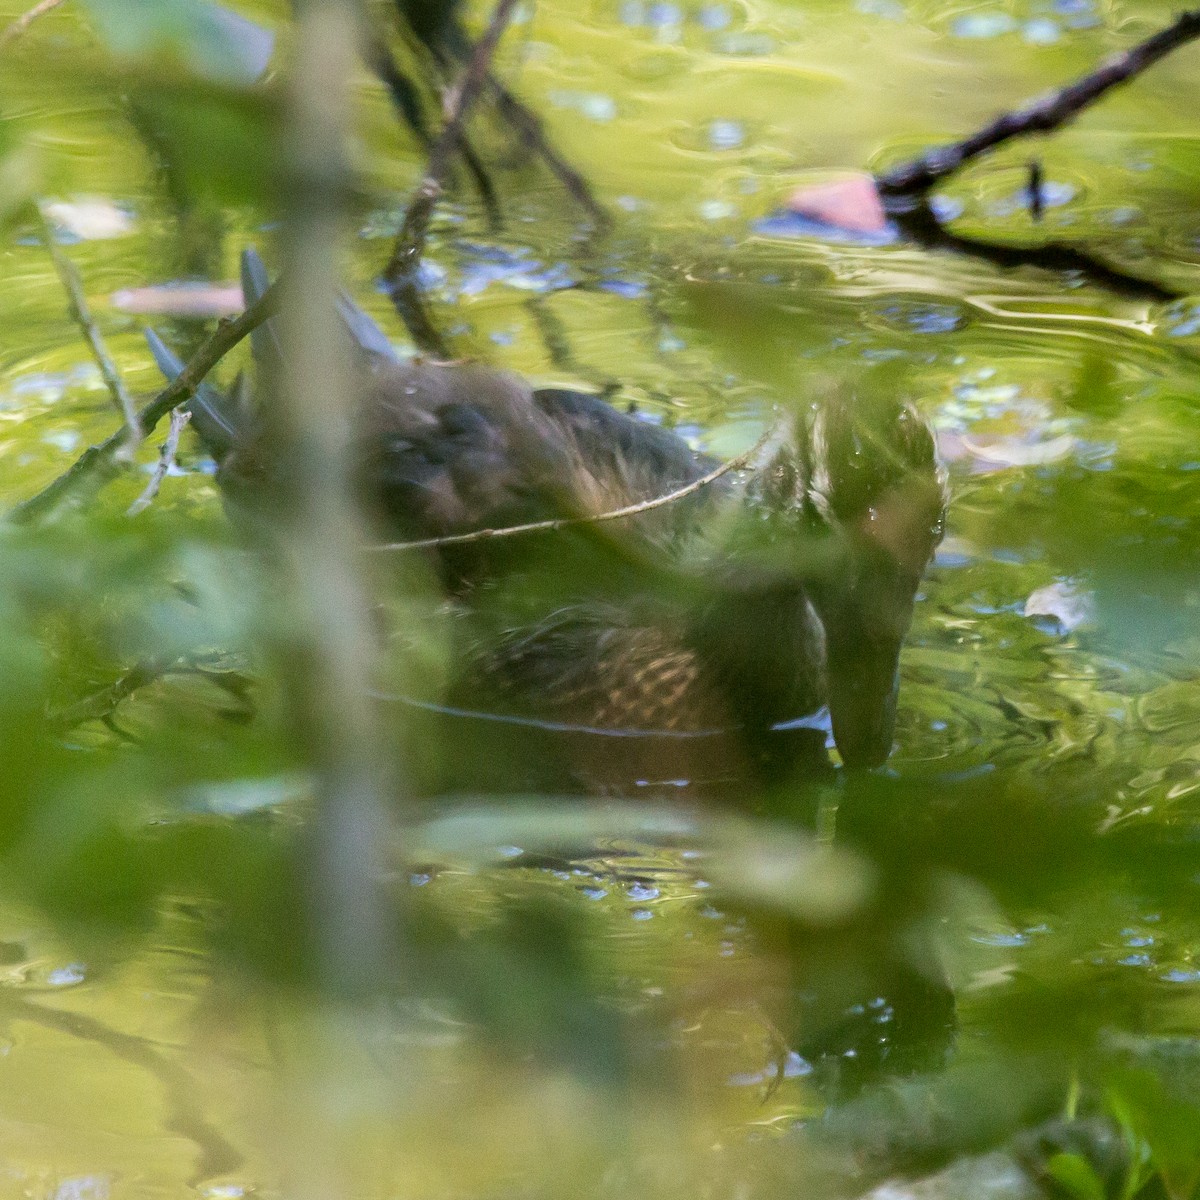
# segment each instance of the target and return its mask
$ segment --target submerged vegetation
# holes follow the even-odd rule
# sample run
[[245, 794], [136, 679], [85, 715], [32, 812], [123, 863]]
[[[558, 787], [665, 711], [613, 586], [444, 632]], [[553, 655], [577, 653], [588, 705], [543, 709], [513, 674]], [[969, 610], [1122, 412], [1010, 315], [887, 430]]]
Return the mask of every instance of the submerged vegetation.
[[20, 1195], [606, 1196], [1195, 1197], [1200, 1189], [1200, 599], [1199, 140], [1190, 116], [1197, 18], [1153, 3], [793, 3], [413, 3], [66, 0], [20, 15], [0, 39], [0, 422], [5, 520], [0, 527], [0, 1117], [9, 1133], [2, 1188]]

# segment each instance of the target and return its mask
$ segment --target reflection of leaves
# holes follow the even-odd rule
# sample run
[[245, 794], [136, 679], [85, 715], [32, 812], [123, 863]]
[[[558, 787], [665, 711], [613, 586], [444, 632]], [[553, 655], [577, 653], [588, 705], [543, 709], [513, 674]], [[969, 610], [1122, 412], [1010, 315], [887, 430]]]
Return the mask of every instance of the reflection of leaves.
[[1090, 350], [1081, 357], [1079, 367], [1066, 401], [1072, 408], [1102, 418], [1112, 418], [1120, 413], [1124, 399], [1120, 389], [1115, 357]]
[[986, 464], [994, 464], [998, 467], [1020, 467], [1049, 464], [1064, 458], [1075, 448], [1076, 439], [1068, 433], [1046, 441], [1027, 438], [1002, 439], [986, 443], [981, 443], [964, 436], [959, 438], [961, 445], [972, 455]]
[[1089, 594], [1068, 580], [1059, 580], [1033, 591], [1025, 600], [1024, 613], [1026, 617], [1042, 616], [1052, 618], [1064, 632], [1069, 632], [1093, 620], [1093, 601]]
[[578, 801], [519, 801], [513, 798], [502, 809], [470, 807], [434, 820], [407, 835], [410, 854], [416, 846], [418, 856], [479, 863], [506, 858], [514, 845], [526, 853], [588, 855], [595, 847], [626, 839], [661, 839], [673, 844], [684, 840], [705, 846], [714, 853], [713, 880], [726, 896], [750, 907], [785, 913], [796, 921], [818, 927], [834, 925], [854, 917], [870, 899], [874, 882], [870, 866], [851, 851], [821, 845], [811, 836], [779, 824], [758, 824], [730, 817], [699, 820], [672, 808], [653, 808], [643, 803], [582, 806]]
[[1183, 727], [1192, 735], [1200, 726], [1200, 697], [1193, 683], [1170, 682], [1140, 698], [1137, 708], [1138, 714], [1145, 728], [1151, 733], [1158, 734]]
[[755, 385], [776, 389], [787, 386], [803, 375], [810, 390], [814, 384], [810, 362], [798, 363], [806, 342], [816, 341], [820, 334], [798, 322], [795, 314], [782, 303], [776, 289], [725, 276], [719, 267], [710, 272], [717, 278], [689, 277], [682, 288], [681, 298], [686, 307], [688, 324], [700, 331], [718, 347], [724, 360]]
[[[829, 1113], [813, 1140], [852, 1147], [856, 1163], [869, 1174], [881, 1170], [935, 1170], [961, 1157], [999, 1145], [1020, 1129], [1049, 1116], [1062, 1092], [1060, 1064], [1032, 1058], [1012, 1058], [998, 1055], [989, 1060], [964, 1056], [941, 1072], [886, 1084]], [[947, 1191], [947, 1195], [979, 1195], [981, 1191]]]

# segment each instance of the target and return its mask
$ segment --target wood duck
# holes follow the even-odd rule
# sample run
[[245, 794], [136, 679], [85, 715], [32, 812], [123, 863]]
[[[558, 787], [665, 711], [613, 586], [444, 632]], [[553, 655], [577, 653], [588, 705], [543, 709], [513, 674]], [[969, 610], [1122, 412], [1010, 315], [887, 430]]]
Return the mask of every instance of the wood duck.
[[[460, 631], [446, 710], [595, 740], [648, 740], [653, 757], [672, 744], [712, 742], [716, 759], [735, 752], [752, 764], [789, 757], [787, 729], [807, 726], [827, 706], [838, 753], [848, 767], [878, 767], [891, 750], [898, 682], [897, 667], [920, 579], [941, 536], [947, 499], [931, 433], [912, 405], [889, 397], [842, 394], [799, 412], [746, 471], [728, 473], [676, 501], [621, 520], [432, 548], [431, 553]], [[589, 517], [662, 496], [702, 477], [717, 465], [674, 433], [584, 392], [532, 386], [515, 375], [474, 364], [401, 360], [368, 316], [343, 299], [340, 314], [358, 349], [364, 375], [359, 460], [364, 500], [385, 539], [430, 539], [546, 519]], [[253, 412], [205, 385], [192, 401], [193, 425], [219, 464], [219, 479], [234, 497], [253, 491], [268, 462]], [[256, 332], [253, 349], [261, 376], [277, 376], [278, 340], [269, 323]], [[249, 304], [268, 286], [263, 266], [251, 250], [243, 257], [243, 287]], [[151, 331], [150, 346], [168, 377], [182, 365]]]

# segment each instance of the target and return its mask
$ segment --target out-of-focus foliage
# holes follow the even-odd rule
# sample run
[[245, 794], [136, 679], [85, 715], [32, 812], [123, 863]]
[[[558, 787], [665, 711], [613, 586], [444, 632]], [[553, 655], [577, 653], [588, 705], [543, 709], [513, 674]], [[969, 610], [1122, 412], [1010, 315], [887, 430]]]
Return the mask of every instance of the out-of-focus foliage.
[[[1200, 678], [1197, 321], [1191, 300], [1155, 306], [1037, 271], [1009, 272], [912, 248], [784, 240], [759, 224], [798, 181], [953, 135], [1171, 19], [1164, 5], [1008, 4], [969, 13], [943, 4], [558, 4], [543, 0], [505, 40], [497, 65], [615, 213], [613, 233], [586, 240], [574, 209], [493, 112], [470, 127], [501, 197], [505, 227], [493, 232], [463, 173], [436, 219], [424, 273], [435, 314], [460, 344], [541, 381], [593, 389], [615, 381], [639, 411], [719, 454], [744, 449], [766, 423], [851, 378], [911, 395], [937, 433], [953, 490], [948, 535], [928, 576], [905, 655], [896, 753], [884, 772], [786, 783], [722, 807], [669, 780], [630, 800], [486, 793], [486, 784], [522, 778], [552, 742], [436, 714], [455, 628], [427, 564], [412, 558], [378, 568], [380, 697], [402, 821], [389, 852], [386, 976], [369, 1006], [331, 1016], [320, 1000], [310, 749], [289, 721], [286, 643], [296, 614], [256, 542], [225, 516], [204, 452], [188, 437], [151, 510], [127, 519], [157, 447], [82, 510], [48, 526], [0, 529], [0, 1009], [5, 1018], [0, 1113], [13, 1132], [12, 1188], [64, 1198], [180, 1190], [221, 1198], [333, 1176], [353, 1195], [844, 1196], [942, 1195], [1195, 1196], [1198, 1184]], [[122, 287], [230, 280], [240, 248], [254, 240], [273, 262], [287, 127], [282, 85], [292, 14], [283, 4], [93, 1], [47, 14], [0, 52], [0, 437], [6, 506], [36, 492], [117, 422], [23, 205], [42, 196], [129, 385], [147, 395], [160, 385], [135, 319], [109, 300]], [[1194, 81], [1186, 51], [1041, 147], [1052, 200], [1039, 228], [1020, 203], [1027, 150], [1007, 151], [951, 183], [939, 201], [976, 235], [1076, 238], [1196, 292]], [[400, 325], [371, 287], [423, 157], [366, 71], [356, 82], [348, 287], [402, 346]], [[381, 3], [370, 14], [402, 70], [418, 79], [428, 65]], [[204, 330], [187, 312], [154, 323], [184, 354]], [[227, 385], [248, 360], [241, 348], [219, 372]], [[470, 4], [459, 15], [474, 34], [487, 14]]]
[[86, 0], [86, 7], [101, 38], [115, 55], [135, 59], [163, 53], [173, 55], [178, 69], [227, 85], [245, 85], [255, 83], [266, 71], [274, 46], [274, 36], [260, 25], [227, 8], [199, 0], [166, 0], [150, 5], [121, 0]]

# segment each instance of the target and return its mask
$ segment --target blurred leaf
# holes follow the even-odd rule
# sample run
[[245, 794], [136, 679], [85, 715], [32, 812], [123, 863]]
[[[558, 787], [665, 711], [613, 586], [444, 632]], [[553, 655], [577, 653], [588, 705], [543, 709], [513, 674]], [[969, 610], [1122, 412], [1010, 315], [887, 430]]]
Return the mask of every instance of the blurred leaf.
[[1200, 1088], [1196, 1087], [1200, 1072], [1195, 1039], [1146, 1039], [1144, 1051], [1133, 1050], [1133, 1057], [1142, 1064], [1118, 1071], [1110, 1085], [1110, 1105], [1123, 1126], [1150, 1149], [1150, 1167], [1157, 1173], [1170, 1200], [1191, 1200], [1200, 1185]]
[[418, 955], [417, 972], [424, 982], [450, 1000], [466, 1018], [480, 1023], [493, 1042], [515, 1056], [585, 1073], [595, 1082], [616, 1084], [629, 1076], [627, 1029], [598, 993], [595, 961], [589, 950], [587, 913], [578, 897], [547, 893], [523, 897], [501, 896], [494, 917], [477, 928], [466, 928], [459, 910], [442, 911], [435, 903], [415, 905], [409, 912], [409, 939]]
[[753, 827], [729, 826], [717, 840], [711, 875], [724, 893], [739, 902], [767, 910], [787, 913], [793, 920], [819, 927], [846, 922], [872, 899], [876, 879], [870, 864], [850, 850], [821, 845], [813, 838], [785, 826], [760, 824]]
[[[23, 146], [8, 146], [0, 135], [0, 229], [22, 212], [42, 187], [42, 168], [40, 158], [31, 148]], [[0, 130], [4, 124], [0, 122]]]
[[512, 796], [501, 809], [492, 804], [467, 802], [452, 812], [426, 822], [407, 832], [402, 852], [411, 860], [466, 862], [476, 864], [510, 860], [517, 854], [585, 853], [610, 840], [674, 840], [695, 838], [701, 830], [694, 818], [679, 809], [613, 802], [583, 802], [578, 799], [522, 799]]
[[156, 141], [169, 148], [173, 170], [177, 172], [189, 196], [225, 203], [260, 203], [277, 198], [282, 182], [280, 140], [282, 120], [278, 97], [271, 89], [242, 90], [198, 82], [144, 79], [135, 92], [141, 117], [152, 130]]
[[226, 8], [198, 0], [84, 0], [101, 35], [114, 53], [129, 58], [148, 58], [165, 50], [194, 72], [216, 83], [247, 86], [259, 80], [266, 70], [274, 48], [274, 34]]
[[1044, 1168], [1046, 1174], [1069, 1196], [1077, 1200], [1107, 1200], [1107, 1194], [1103, 1183], [1089, 1161], [1081, 1155], [1072, 1153], [1059, 1153], [1049, 1159]]

